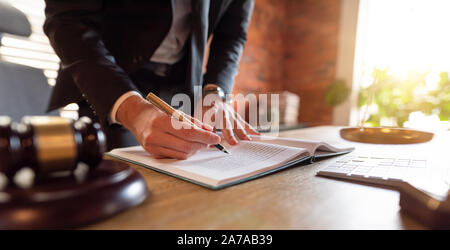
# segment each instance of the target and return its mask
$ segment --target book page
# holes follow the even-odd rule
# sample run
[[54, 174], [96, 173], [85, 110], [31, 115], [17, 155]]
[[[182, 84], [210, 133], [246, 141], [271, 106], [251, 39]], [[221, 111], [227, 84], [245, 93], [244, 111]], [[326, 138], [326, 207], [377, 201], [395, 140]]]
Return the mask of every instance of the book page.
[[307, 149], [310, 155], [322, 155], [330, 153], [344, 152], [354, 149], [350, 147], [343, 148], [339, 148], [332, 146], [329, 144], [321, 141], [311, 140], [307, 140], [292, 138], [275, 137], [265, 136], [255, 136], [251, 135], [252, 140], [265, 143], [272, 144], [288, 146], [293, 147], [303, 148]]
[[[184, 161], [179, 161], [174, 164], [173, 165], [188, 171], [202, 175], [206, 174], [208, 176], [218, 180], [231, 178], [244, 175], [248, 173], [254, 173], [259, 170], [274, 166], [282, 165], [282, 164], [291, 160], [300, 154], [306, 152], [306, 150], [298, 148], [255, 142], [241, 141], [238, 146], [233, 146], [225, 145], [229, 150], [230, 154], [225, 154], [215, 149], [204, 151], [189, 159]], [[205, 158], [206, 153], [210, 157]]]
[[216, 185], [239, 178], [243, 178], [267, 171], [282, 165], [297, 158], [307, 157], [309, 155], [306, 149], [286, 146], [247, 141], [241, 141], [238, 145], [232, 146], [225, 144], [230, 154], [226, 154], [214, 148], [209, 148], [201, 151], [186, 160], [162, 159], [156, 159], [146, 152], [140, 146], [113, 150], [110, 155], [116, 155], [145, 165], [150, 166], [188, 178], [207, 183], [211, 185]]

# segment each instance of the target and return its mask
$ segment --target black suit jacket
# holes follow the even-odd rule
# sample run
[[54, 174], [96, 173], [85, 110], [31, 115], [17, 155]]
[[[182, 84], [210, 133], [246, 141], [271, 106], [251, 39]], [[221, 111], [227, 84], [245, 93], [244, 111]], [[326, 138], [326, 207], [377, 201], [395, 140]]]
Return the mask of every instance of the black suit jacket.
[[[172, 2], [168, 0], [46, 0], [44, 31], [56, 53], [61, 60], [61, 68], [47, 109], [51, 110], [62, 107], [73, 102], [87, 101], [102, 123], [107, 124], [108, 114], [116, 100], [127, 91], [137, 90], [129, 75], [147, 63], [168, 33], [172, 19]], [[191, 66], [187, 81], [193, 86], [208, 83], [216, 83], [227, 92], [231, 92], [240, 59], [243, 49], [254, 4], [254, 0], [209, 0], [209, 14], [206, 8], [203, 13], [202, 27], [209, 27], [203, 42], [197, 43], [189, 53], [191, 65], [203, 65], [203, 56], [195, 56], [195, 53], [203, 52], [206, 46], [206, 38], [214, 34], [210, 49], [207, 71], [204, 76], [196, 68]], [[192, 0], [194, 4], [205, 4], [204, 0]]]

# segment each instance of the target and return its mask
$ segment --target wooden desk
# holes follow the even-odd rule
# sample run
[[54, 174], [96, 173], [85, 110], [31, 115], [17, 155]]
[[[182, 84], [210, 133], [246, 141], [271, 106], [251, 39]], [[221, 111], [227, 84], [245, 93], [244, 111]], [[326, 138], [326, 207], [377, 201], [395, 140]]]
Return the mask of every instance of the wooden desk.
[[[314, 176], [324, 161], [310, 165], [298, 166], [245, 183], [217, 191], [212, 191], [185, 181], [133, 165], [146, 179], [150, 195], [142, 205], [85, 228], [88, 229], [251, 229], [423, 229], [424, 227], [411, 218], [400, 212], [398, 192], [393, 190]], [[401, 146], [377, 146], [355, 143], [349, 143], [357, 147], [356, 153], [364, 152], [377, 153], [396, 152], [408, 155], [415, 154], [445, 155], [450, 137], [450, 132], [445, 132], [436, 136], [434, 140], [425, 144]], [[318, 127], [282, 132], [280, 136], [325, 140], [334, 143], [347, 143], [338, 136], [339, 127]]]

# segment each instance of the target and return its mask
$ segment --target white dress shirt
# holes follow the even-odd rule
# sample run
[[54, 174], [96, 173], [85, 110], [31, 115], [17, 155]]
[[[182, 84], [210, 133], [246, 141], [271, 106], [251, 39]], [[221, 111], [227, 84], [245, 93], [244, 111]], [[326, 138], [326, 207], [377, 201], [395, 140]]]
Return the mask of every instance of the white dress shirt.
[[172, 64], [177, 62], [184, 56], [185, 50], [183, 49], [186, 42], [191, 32], [192, 28], [191, 29], [190, 15], [192, 11], [191, 4], [191, 0], [173, 0], [174, 5], [173, 8], [173, 20], [172, 25], [169, 32], [165, 38], [162, 43], [155, 52], [149, 61], [161, 63]]
[[[184, 56], [185, 50], [183, 49], [192, 29], [190, 21], [190, 15], [192, 11], [191, 4], [191, 0], [173, 0], [173, 19], [171, 28], [161, 44], [150, 59], [150, 61], [159, 63], [172, 64], [176, 63]], [[117, 123], [116, 116], [118, 110], [121, 104], [128, 98], [132, 96], [141, 96], [137, 91], [129, 91], [118, 98], [112, 108], [109, 116], [111, 124]]]

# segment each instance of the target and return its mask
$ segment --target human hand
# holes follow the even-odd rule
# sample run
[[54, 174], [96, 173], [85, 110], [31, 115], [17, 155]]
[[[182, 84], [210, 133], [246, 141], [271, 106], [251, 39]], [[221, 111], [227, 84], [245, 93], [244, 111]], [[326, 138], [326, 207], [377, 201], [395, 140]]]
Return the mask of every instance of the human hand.
[[140, 96], [131, 96], [124, 101], [120, 106], [117, 112], [117, 120], [123, 125], [128, 128], [145, 150], [151, 154], [156, 158], [173, 158], [182, 160], [186, 159], [194, 154], [199, 150], [205, 148], [209, 144], [220, 144], [221, 138], [213, 132], [213, 128], [210, 126], [190, 117], [196, 126], [191, 126], [185, 122], [178, 121], [155, 107]]
[[[230, 145], [234, 145], [238, 144], [238, 140], [251, 140], [250, 135], [259, 135], [261, 134], [257, 131], [240, 116], [235, 110], [231, 104], [222, 101], [220, 97], [209, 94], [203, 98], [202, 102], [197, 104], [195, 116], [197, 118], [201, 117], [202, 123], [210, 125], [216, 129], [221, 129], [224, 138]], [[205, 98], [208, 98], [206, 102], [204, 102]]]

